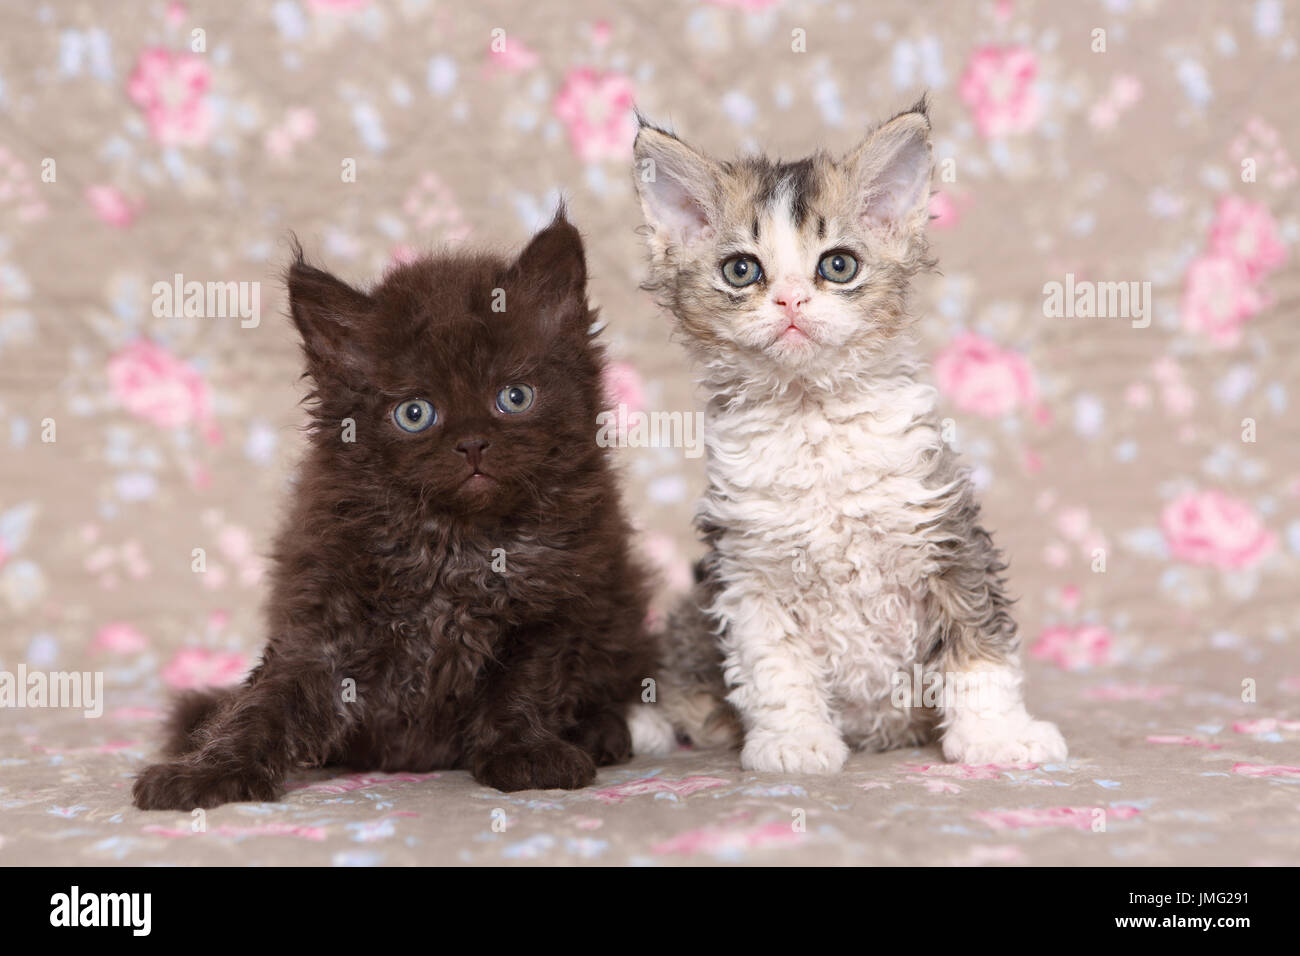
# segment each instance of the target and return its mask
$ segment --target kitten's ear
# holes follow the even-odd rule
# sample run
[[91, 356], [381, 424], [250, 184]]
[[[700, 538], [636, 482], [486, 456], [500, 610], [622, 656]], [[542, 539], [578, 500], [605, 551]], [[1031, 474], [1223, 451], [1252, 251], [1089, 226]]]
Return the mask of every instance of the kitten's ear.
[[370, 312], [372, 302], [369, 297], [330, 274], [306, 263], [300, 245], [294, 239], [295, 258], [286, 275], [292, 318], [301, 336], [310, 374], [319, 382], [326, 379], [363, 380], [369, 371], [357, 332]]
[[721, 170], [717, 163], [688, 146], [672, 134], [650, 125], [638, 114], [641, 125], [634, 147], [636, 184], [646, 220], [664, 242], [687, 245], [711, 233], [716, 217]]
[[512, 278], [529, 285], [540, 306], [543, 321], [552, 326], [579, 326], [584, 333], [589, 322], [586, 295], [587, 273], [583, 243], [578, 230], [567, 220], [565, 207], [561, 203], [552, 222], [535, 235], [511, 267]]
[[853, 172], [863, 222], [871, 229], [895, 233], [921, 232], [928, 220], [932, 159], [927, 100], [923, 98], [912, 109], [895, 117], [875, 130], [845, 159], [844, 164]]

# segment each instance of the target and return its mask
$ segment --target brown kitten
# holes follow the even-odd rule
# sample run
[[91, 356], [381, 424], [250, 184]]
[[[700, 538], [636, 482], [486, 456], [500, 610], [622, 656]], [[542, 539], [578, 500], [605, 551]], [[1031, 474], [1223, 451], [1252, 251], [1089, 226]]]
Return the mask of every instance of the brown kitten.
[[310, 443], [273, 557], [268, 644], [261, 662], [239, 689], [189, 694], [177, 703], [165, 762], [146, 768], [134, 785], [134, 801], [141, 809], [190, 809], [234, 801], [279, 799], [293, 769], [331, 764], [379, 771], [469, 770], [479, 782], [504, 790], [583, 787], [593, 782], [597, 766], [627, 760], [632, 745], [624, 714], [651, 668], [652, 651], [644, 631], [648, 577], [630, 554], [628, 529], [606, 453], [595, 441], [595, 419], [602, 406], [603, 351], [591, 335], [582, 239], [560, 212], [513, 263], [487, 254], [432, 257], [396, 268], [368, 295], [303, 262], [300, 248], [287, 274], [293, 320], [301, 334], [310, 380]]

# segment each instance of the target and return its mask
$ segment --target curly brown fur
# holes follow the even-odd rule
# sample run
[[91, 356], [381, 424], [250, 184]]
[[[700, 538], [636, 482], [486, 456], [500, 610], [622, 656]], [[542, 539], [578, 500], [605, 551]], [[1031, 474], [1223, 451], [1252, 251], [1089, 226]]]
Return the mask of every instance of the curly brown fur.
[[[259, 665], [235, 692], [186, 695], [175, 706], [168, 744], [173, 759], [147, 768], [135, 782], [134, 803], [145, 810], [209, 807], [228, 801], [278, 799], [294, 769], [331, 764], [383, 772], [466, 768], [482, 783], [504, 790], [581, 787], [593, 782], [597, 766], [627, 759], [631, 747], [623, 713], [653, 669], [653, 649], [644, 631], [648, 578], [629, 552], [629, 533], [606, 452], [596, 445], [594, 423], [601, 406], [602, 350], [591, 336], [582, 240], [561, 213], [513, 263], [489, 254], [434, 257], [396, 268], [368, 295], [297, 258], [287, 273], [292, 316], [301, 335], [310, 379], [310, 442], [273, 556], [266, 650]], [[438, 417], [416, 434], [398, 427], [394, 410], [413, 399], [429, 401]], [[528, 411], [508, 414], [495, 404], [500, 389], [521, 382], [536, 391]]]
[[163, 751], [168, 757], [177, 757], [194, 749], [196, 732], [219, 707], [236, 692], [232, 689], [203, 689], [183, 691], [174, 701], [166, 724]]

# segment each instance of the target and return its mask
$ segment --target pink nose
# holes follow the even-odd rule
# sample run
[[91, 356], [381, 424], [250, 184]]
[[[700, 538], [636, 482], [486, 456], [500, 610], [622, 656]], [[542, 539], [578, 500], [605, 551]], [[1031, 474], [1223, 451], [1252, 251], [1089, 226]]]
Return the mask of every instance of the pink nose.
[[773, 292], [773, 300], [778, 306], [782, 307], [788, 317], [793, 318], [797, 316], [810, 299], [810, 295], [806, 287], [798, 286], [785, 286]]

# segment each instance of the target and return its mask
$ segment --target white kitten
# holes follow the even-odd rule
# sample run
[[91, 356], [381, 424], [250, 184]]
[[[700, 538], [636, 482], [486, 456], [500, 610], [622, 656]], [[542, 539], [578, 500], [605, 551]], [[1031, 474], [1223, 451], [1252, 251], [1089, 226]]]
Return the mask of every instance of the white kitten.
[[[842, 768], [850, 747], [882, 749], [940, 738], [946, 759], [974, 764], [1061, 761], [1067, 748], [1055, 725], [1030, 718], [1021, 696], [1016, 634], [1000, 576], [1005, 566], [979, 520], [971, 483], [939, 435], [933, 388], [919, 383], [905, 300], [910, 279], [929, 264], [925, 238], [931, 175], [930, 126], [924, 101], [879, 127], [842, 161], [821, 152], [794, 164], [752, 158], [717, 163], [644, 121], [636, 143], [637, 183], [650, 234], [651, 289], [674, 315], [695, 358], [708, 396], [705, 433], [709, 482], [698, 520], [711, 551], [700, 565], [696, 592], [670, 619], [659, 696], [667, 721], [700, 744], [727, 742], [743, 723], [742, 766], [763, 771], [832, 772]], [[930, 695], [904, 700], [915, 684]]]

